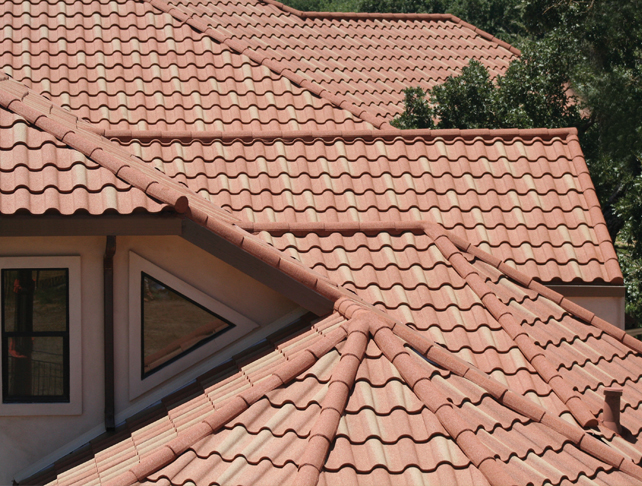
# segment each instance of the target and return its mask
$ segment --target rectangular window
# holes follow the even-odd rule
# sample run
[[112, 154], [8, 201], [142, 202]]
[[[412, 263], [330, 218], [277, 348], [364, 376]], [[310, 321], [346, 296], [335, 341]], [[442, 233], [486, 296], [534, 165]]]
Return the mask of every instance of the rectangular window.
[[142, 374], [143, 378], [235, 326], [230, 322], [142, 271], [141, 277], [142, 351]]
[[2, 312], [2, 373], [3, 403], [70, 402], [69, 382], [69, 270], [65, 268], [31, 268], [5, 269], [1, 271]]

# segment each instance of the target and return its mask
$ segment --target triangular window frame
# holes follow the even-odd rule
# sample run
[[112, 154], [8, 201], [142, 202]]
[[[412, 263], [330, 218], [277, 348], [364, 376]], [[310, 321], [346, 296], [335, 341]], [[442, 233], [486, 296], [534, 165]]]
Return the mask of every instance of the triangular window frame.
[[[255, 322], [184, 280], [130, 250], [129, 258], [129, 399], [132, 400], [157, 387], [212, 356], [227, 346], [259, 327]], [[152, 372], [147, 374], [142, 372], [143, 355], [142, 348], [143, 331], [142, 326], [142, 273], [147, 275], [210, 312], [230, 323], [234, 326], [178, 356]]]

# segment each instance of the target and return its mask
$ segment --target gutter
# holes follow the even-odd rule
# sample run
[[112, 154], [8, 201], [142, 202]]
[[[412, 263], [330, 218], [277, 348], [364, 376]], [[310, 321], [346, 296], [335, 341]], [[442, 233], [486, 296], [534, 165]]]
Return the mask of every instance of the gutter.
[[106, 238], [106, 245], [103, 266], [104, 285], [103, 294], [104, 326], [104, 394], [105, 404], [104, 415], [105, 427], [107, 431], [115, 431], [115, 398], [114, 375], [114, 304], [113, 263], [113, 259], [116, 249], [116, 236], [108, 235]]

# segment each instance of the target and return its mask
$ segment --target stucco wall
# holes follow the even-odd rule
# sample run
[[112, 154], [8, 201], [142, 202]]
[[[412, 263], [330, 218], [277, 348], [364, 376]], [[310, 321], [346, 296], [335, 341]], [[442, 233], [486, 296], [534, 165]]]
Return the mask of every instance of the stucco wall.
[[82, 416], [54, 416], [0, 417], [0, 484], [9, 485], [17, 472], [31, 465], [35, 460], [44, 457], [102, 422], [103, 404], [102, 299], [102, 261], [105, 244], [105, 237], [59, 237], [39, 238], [0, 238], [1, 256], [26, 256], [81, 255], [82, 303], [82, 354], [83, 372], [82, 376], [83, 404]]
[[[104, 392], [103, 365], [103, 258], [106, 240], [104, 236], [92, 237], [0, 237], [0, 256], [26, 256], [77, 255], [81, 256], [82, 350], [83, 369], [82, 378], [82, 414], [73, 416], [0, 416], [0, 485], [10, 484], [17, 474], [28, 476], [55, 459], [51, 454], [59, 454], [80, 445], [79, 438], [85, 441], [103, 432]], [[116, 407], [117, 418], [130, 415], [154, 402], [160, 394], [166, 394], [183, 385], [199, 367], [196, 365], [172, 378], [158, 387], [130, 401], [128, 391], [129, 261], [130, 250], [247, 317], [261, 326], [271, 325], [301, 310], [296, 304], [178, 236], [144, 236], [128, 237], [118, 236], [114, 263]], [[247, 339], [260, 339], [258, 333], [254, 332]], [[205, 367], [210, 362], [206, 359], [200, 364]], [[227, 351], [234, 351], [232, 344]]]
[[570, 300], [587, 309], [603, 319], [623, 329], [625, 324], [625, 297], [599, 297], [593, 296], [589, 297], [575, 296], [568, 296]]

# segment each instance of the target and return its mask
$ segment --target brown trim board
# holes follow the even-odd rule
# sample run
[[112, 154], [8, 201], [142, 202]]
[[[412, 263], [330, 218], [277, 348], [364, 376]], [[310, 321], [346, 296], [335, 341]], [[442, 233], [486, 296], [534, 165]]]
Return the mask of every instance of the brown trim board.
[[0, 216], [0, 236], [87, 236], [130, 235], [181, 235], [181, 219], [173, 213], [156, 215], [103, 215], [99, 216], [81, 215], [22, 215]]
[[60, 215], [22, 215], [0, 216], [0, 237], [61, 236], [174, 235], [181, 236], [188, 241], [278, 292], [320, 317], [333, 311], [333, 302], [282, 272], [190, 220], [182, 218], [174, 213], [152, 215], [103, 215], [99, 216], [81, 215], [64, 216]]
[[107, 431], [114, 431], [116, 426], [115, 421], [115, 382], [114, 359], [114, 273], [113, 257], [116, 251], [116, 236], [109, 234], [106, 238], [105, 252], [103, 262], [103, 279], [104, 283], [103, 294], [103, 303], [104, 325], [103, 333], [104, 341], [104, 376], [105, 408], [104, 412], [105, 426]]
[[625, 297], [625, 287], [621, 285], [556, 285], [544, 284], [551, 289], [566, 297]]

